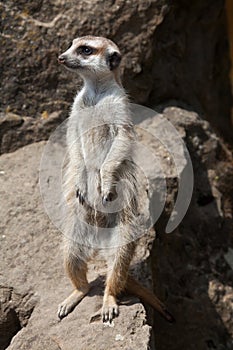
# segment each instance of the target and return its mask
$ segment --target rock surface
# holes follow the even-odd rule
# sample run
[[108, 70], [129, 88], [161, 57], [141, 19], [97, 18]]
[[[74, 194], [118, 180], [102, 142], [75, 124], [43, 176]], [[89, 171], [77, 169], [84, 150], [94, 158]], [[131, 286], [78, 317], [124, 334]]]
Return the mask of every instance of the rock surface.
[[[68, 317], [59, 322], [57, 316], [57, 306], [71, 292], [72, 288], [63, 270], [62, 253], [60, 246], [61, 236], [44, 212], [39, 190], [39, 165], [45, 142], [39, 142], [20, 149], [14, 153], [2, 155], [0, 159], [0, 177], [1, 199], [4, 204], [1, 209], [1, 224], [0, 245], [1, 257], [0, 291], [1, 301], [0, 326], [1, 341], [0, 349], [16, 349], [35, 350], [44, 349], [48, 350], [69, 349], [90, 350], [94, 348], [102, 350], [113, 349], [148, 349], [151, 337], [151, 328], [148, 324], [145, 309], [138, 299], [131, 297], [126, 297], [121, 300], [120, 311], [120, 316], [114, 321], [114, 328], [103, 326], [101, 321], [90, 324], [90, 317], [101, 308], [103, 289], [102, 276], [105, 271], [105, 267], [102, 262], [96, 262], [89, 270], [89, 280], [94, 281], [92, 289], [89, 294]], [[148, 256], [149, 240], [140, 246], [134, 263], [145, 260]], [[15, 334], [10, 346], [9, 343]]]
[[[152, 228], [150, 235], [143, 237], [134, 261], [134, 271], [144, 284], [150, 285], [151, 277], [156, 292], [167, 305], [176, 318], [177, 324], [170, 326], [155, 313], [153, 327], [156, 349], [186, 350], [190, 349], [232, 349], [233, 326], [232, 321], [233, 304], [232, 223], [233, 163], [231, 155], [220, 139], [210, 130], [208, 122], [201, 120], [196, 114], [177, 108], [166, 108], [163, 116], [174, 123], [176, 129], [187, 144], [193, 163], [195, 184], [191, 205], [187, 214], [177, 230], [170, 235], [163, 232], [177, 196], [179, 179], [187, 165], [185, 154], [179, 150], [173, 134], [169, 134], [166, 127], [160, 137], [152, 136], [161, 125], [159, 116], [149, 111], [142, 116], [139, 110], [135, 121], [140, 142], [158, 156], [158, 163], [152, 164], [151, 158], [144, 159], [143, 167], [153, 186], [149, 190], [149, 197], [153, 200], [153, 190], [161, 192], [162, 176], [164, 174], [168, 188], [165, 209], [156, 225], [157, 235], [151, 252], [154, 233]], [[0, 218], [1, 226], [0, 240], [1, 262], [0, 285], [1, 308], [0, 317], [0, 331], [1, 336], [0, 349], [50, 350], [67, 349], [110, 349], [153, 349], [152, 320], [148, 325], [148, 319], [151, 314], [137, 299], [127, 296], [121, 299], [120, 316], [115, 320], [113, 328], [105, 327], [99, 322], [89, 324], [90, 317], [101, 305], [103, 286], [102, 277], [106, 267], [100, 262], [91, 266], [88, 279], [93, 280], [93, 289], [68, 317], [58, 322], [56, 314], [57, 306], [72, 289], [63, 270], [60, 245], [61, 235], [46, 216], [40, 197], [38, 179], [38, 169], [45, 141], [24, 147], [13, 153], [0, 156], [0, 170], [1, 206]], [[173, 159], [177, 152], [181, 155], [181, 166], [177, 173]], [[166, 149], [165, 144], [160, 141], [165, 139], [170, 142], [170, 148]], [[160, 205], [163, 201], [163, 197], [158, 195], [156, 203]], [[152, 276], [148, 260], [149, 254], [152, 270]]]
[[29, 117], [22, 117], [16, 114], [12, 113], [0, 113], [0, 154], [12, 152], [25, 145], [43, 140], [47, 140], [49, 135], [56, 127], [62, 120], [61, 115], [62, 115], [61, 111], [57, 111], [59, 112], [54, 112], [49, 115], [45, 113], [44, 117], [36, 119]]
[[[198, 118], [196, 114], [175, 108], [167, 108], [164, 112], [165, 116], [173, 122], [183, 137], [191, 155], [194, 171], [194, 189], [191, 204], [185, 217], [177, 230], [170, 234], [164, 234], [164, 229], [169, 213], [169, 205], [166, 207], [167, 211], [157, 224], [157, 239], [152, 250], [153, 279], [156, 293], [171, 306], [171, 310], [175, 316], [177, 321], [175, 326], [168, 328], [164, 321], [155, 317], [155, 342], [159, 350], [196, 349], [220, 349], [229, 350], [233, 348], [233, 276], [232, 253], [233, 240], [232, 233], [233, 223], [232, 219], [233, 207], [233, 162], [232, 155], [222, 142], [211, 130], [208, 123]], [[175, 188], [172, 189], [174, 198]]]
[[124, 85], [135, 102], [152, 106], [176, 99], [178, 104], [187, 103], [190, 108], [201, 112], [230, 142], [232, 137], [232, 126], [230, 121], [231, 95], [229, 76], [230, 67], [224, 1], [209, 1], [195, 0], [187, 6], [186, 1], [152, 0], [141, 0], [136, 2], [121, 0], [86, 0], [79, 2], [66, 2], [62, 0], [55, 0], [50, 2], [38, 1], [10, 1], [0, 3], [2, 14], [1, 46], [3, 51], [0, 58], [1, 70], [1, 110], [27, 116], [38, 117], [57, 111], [63, 111], [63, 119], [66, 115], [80, 80], [74, 81], [72, 73], [57, 65], [57, 55], [66, 49], [74, 37], [90, 34], [106, 36], [117, 42], [123, 54], [122, 70]]

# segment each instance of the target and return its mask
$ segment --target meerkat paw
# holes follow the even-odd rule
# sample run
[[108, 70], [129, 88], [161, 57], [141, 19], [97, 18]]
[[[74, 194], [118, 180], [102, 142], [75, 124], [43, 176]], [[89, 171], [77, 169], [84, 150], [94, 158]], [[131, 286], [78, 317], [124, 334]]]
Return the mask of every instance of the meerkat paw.
[[113, 319], [119, 315], [119, 307], [117, 304], [115, 297], [111, 296], [106, 297], [103, 303], [102, 312], [102, 321], [105, 322], [112, 322]]
[[77, 305], [84, 297], [87, 293], [88, 291], [85, 293], [81, 291], [75, 290], [72, 294], [61, 303], [58, 307], [58, 317], [61, 319], [65, 317], [70, 313], [73, 311], [73, 310]]
[[114, 194], [111, 192], [107, 192], [107, 193], [102, 195], [102, 202], [103, 206], [106, 206], [108, 202], [110, 202], [114, 200]]
[[105, 206], [110, 202], [114, 201], [117, 197], [117, 194], [115, 186], [112, 184], [105, 185], [107, 184], [103, 185], [101, 190], [102, 196], [102, 202], [103, 206]]

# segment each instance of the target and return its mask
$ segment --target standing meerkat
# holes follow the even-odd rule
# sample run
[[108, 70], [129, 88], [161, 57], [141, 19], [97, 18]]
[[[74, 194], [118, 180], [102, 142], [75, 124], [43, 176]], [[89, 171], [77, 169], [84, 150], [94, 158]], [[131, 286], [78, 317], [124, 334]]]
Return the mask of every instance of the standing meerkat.
[[98, 253], [105, 259], [108, 267], [102, 310], [102, 321], [111, 321], [119, 312], [117, 301], [117, 297], [122, 291], [127, 290], [140, 297], [151, 305], [157, 310], [169, 321], [174, 320], [165, 307], [154, 294], [134, 280], [127, 272], [135, 250], [136, 240], [139, 236], [137, 232], [137, 179], [136, 168], [132, 159], [132, 152], [135, 136], [127, 96], [121, 84], [119, 68], [121, 57], [119, 49], [112, 41], [102, 37], [84, 36], [73, 40], [71, 47], [65, 52], [59, 56], [58, 61], [70, 70], [77, 72], [84, 82], [83, 88], [75, 97], [67, 127], [67, 137], [68, 159], [65, 175], [64, 191], [68, 209], [64, 235], [64, 254], [66, 270], [75, 288], [72, 294], [59, 305], [58, 314], [59, 318], [65, 318], [89, 291], [89, 284], [86, 276], [88, 263]]

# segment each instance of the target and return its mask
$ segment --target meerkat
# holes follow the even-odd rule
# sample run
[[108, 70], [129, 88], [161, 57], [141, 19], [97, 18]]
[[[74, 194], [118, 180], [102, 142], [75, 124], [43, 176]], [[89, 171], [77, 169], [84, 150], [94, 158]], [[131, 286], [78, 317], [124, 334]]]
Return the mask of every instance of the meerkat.
[[59, 63], [80, 76], [83, 81], [83, 87], [77, 94], [73, 103], [67, 128], [68, 161], [65, 173], [65, 181], [64, 188], [68, 209], [64, 234], [64, 257], [66, 270], [75, 288], [72, 294], [59, 305], [58, 314], [60, 319], [70, 313], [89, 291], [89, 284], [87, 280], [87, 266], [89, 261], [99, 254], [105, 259], [108, 267], [102, 309], [102, 320], [111, 322], [119, 313], [117, 298], [122, 291], [126, 290], [138, 296], [158, 310], [170, 323], [173, 318], [159, 299], [151, 292], [140, 284], [128, 273], [131, 260], [134, 254], [136, 244], [137, 216], [137, 181], [136, 168], [132, 158], [132, 148], [135, 141], [135, 135], [129, 106], [129, 102], [121, 83], [119, 66], [121, 61], [121, 54], [117, 45], [110, 40], [102, 37], [85, 36], [74, 39], [71, 46], [57, 58]]

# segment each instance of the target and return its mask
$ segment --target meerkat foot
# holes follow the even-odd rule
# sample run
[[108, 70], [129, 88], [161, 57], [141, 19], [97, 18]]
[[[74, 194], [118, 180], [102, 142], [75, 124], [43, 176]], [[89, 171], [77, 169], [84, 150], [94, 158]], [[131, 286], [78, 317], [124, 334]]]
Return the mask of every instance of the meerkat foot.
[[58, 317], [61, 319], [65, 317], [71, 312], [73, 311], [73, 310], [77, 305], [85, 296], [88, 292], [89, 289], [88, 289], [84, 292], [85, 291], [74, 290], [73, 293], [60, 304], [58, 308]]
[[119, 307], [117, 304], [115, 297], [114, 297], [110, 295], [104, 298], [104, 300], [102, 310], [102, 318], [103, 322], [112, 322], [113, 319], [119, 315]]

